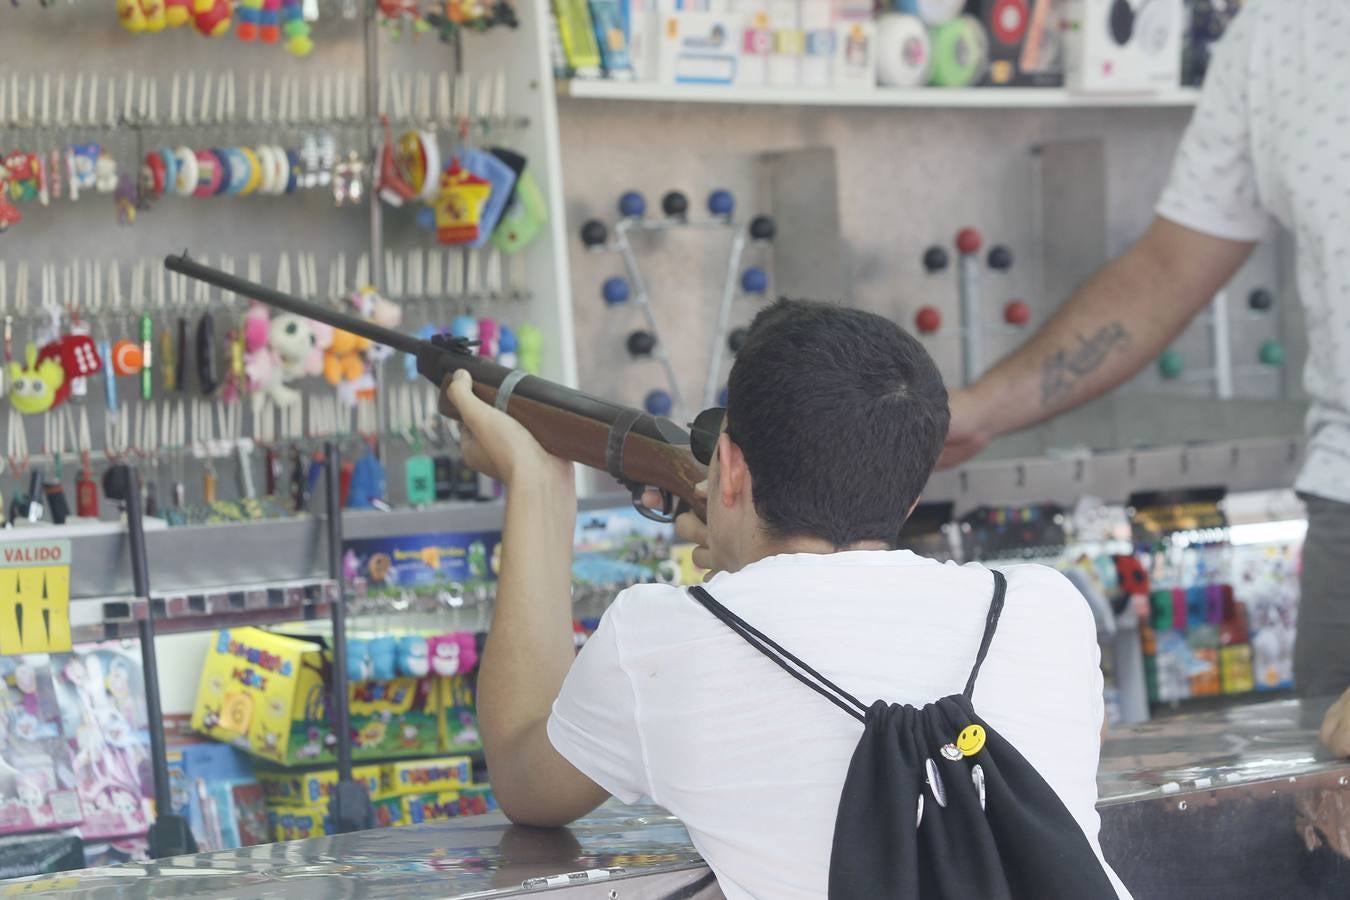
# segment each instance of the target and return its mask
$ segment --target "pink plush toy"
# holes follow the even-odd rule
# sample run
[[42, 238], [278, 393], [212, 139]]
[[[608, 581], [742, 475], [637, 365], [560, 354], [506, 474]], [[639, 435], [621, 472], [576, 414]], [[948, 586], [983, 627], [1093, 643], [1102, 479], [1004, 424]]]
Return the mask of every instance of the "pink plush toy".
[[461, 668], [461, 658], [462, 648], [455, 634], [443, 634], [427, 638], [431, 672], [438, 676], [449, 676], [457, 674]]
[[301, 377], [321, 374], [323, 370], [323, 352], [332, 339], [332, 328], [289, 313], [270, 318], [263, 306], [255, 305], [246, 314], [244, 322], [245, 354], [245, 369], [255, 408], [260, 405], [264, 397], [270, 397], [277, 406], [291, 406], [300, 400], [299, 392], [285, 385], [285, 381]]
[[459, 673], [469, 673], [477, 666], [478, 659], [476, 639], [474, 633], [462, 632], [453, 636], [458, 640], [460, 647], [460, 660]]

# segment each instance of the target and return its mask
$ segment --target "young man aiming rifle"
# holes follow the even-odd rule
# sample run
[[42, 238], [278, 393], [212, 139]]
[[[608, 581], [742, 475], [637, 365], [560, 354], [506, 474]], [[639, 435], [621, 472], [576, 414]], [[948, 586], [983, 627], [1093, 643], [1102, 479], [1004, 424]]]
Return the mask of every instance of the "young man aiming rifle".
[[[689, 516], [680, 528], [701, 538], [697, 561], [716, 572], [705, 586], [723, 607], [810, 662], [819, 676], [866, 700], [920, 706], [959, 692], [980, 657], [977, 706], [984, 722], [1020, 751], [1062, 802], [1067, 829], [1096, 869], [1100, 856], [1095, 781], [1103, 711], [1102, 680], [1092, 615], [1079, 593], [1057, 571], [1036, 565], [1008, 568], [1001, 620], [990, 611], [996, 578], [983, 566], [943, 564], [895, 548], [897, 537], [943, 449], [948, 423], [947, 394], [935, 365], [915, 340], [885, 318], [841, 307], [781, 300], [758, 315], [731, 372], [725, 425], [702, 436], [708, 469], [706, 532]], [[572, 465], [548, 453], [523, 426], [475, 396], [467, 373], [458, 372], [448, 384], [446, 409], [462, 419], [466, 460], [508, 486], [498, 598], [479, 679], [479, 710], [488, 767], [501, 808], [515, 822], [542, 826], [568, 824], [613, 796], [629, 804], [645, 797], [681, 818], [730, 899], [824, 897], [831, 877], [831, 842], [846, 776], [861, 730], [858, 723], [791, 679], [682, 588], [656, 584], [632, 586], [617, 598], [579, 655], [574, 655], [569, 594], [572, 539], [577, 509]], [[927, 830], [944, 816], [930, 793]]]

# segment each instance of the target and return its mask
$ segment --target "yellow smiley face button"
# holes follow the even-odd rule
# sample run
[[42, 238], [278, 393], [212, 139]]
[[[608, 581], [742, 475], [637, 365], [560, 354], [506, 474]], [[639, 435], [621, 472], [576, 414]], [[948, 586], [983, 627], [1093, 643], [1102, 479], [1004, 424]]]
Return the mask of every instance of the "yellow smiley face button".
[[961, 731], [956, 740], [956, 746], [965, 757], [973, 756], [982, 750], [986, 742], [986, 733], [982, 726], [973, 723]]

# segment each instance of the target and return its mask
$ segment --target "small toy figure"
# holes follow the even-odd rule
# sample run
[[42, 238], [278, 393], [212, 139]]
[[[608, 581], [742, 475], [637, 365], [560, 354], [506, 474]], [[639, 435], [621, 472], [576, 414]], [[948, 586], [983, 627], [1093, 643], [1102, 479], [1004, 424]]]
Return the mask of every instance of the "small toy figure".
[[39, 364], [37, 347], [30, 343], [25, 350], [26, 365], [20, 365], [16, 360], [9, 364], [10, 402], [21, 414], [30, 415], [48, 412], [57, 402], [57, 395], [65, 383], [65, 374], [60, 362], [52, 358], [43, 359]]

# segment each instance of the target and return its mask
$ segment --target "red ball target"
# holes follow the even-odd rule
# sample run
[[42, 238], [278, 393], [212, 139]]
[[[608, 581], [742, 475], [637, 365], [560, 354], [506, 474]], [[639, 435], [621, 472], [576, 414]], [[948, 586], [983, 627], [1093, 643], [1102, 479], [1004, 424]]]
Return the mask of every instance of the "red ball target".
[[955, 243], [959, 252], [966, 255], [978, 253], [982, 245], [982, 237], [979, 231], [973, 228], [968, 227], [962, 229], [957, 233]]
[[915, 317], [915, 326], [921, 334], [934, 334], [940, 329], [942, 320], [941, 313], [935, 308], [931, 306], [925, 306], [918, 311]]
[[1029, 323], [1031, 316], [1030, 306], [1026, 302], [1019, 300], [1012, 300], [1005, 305], [1003, 314], [1005, 322], [1016, 327], [1024, 326]]

